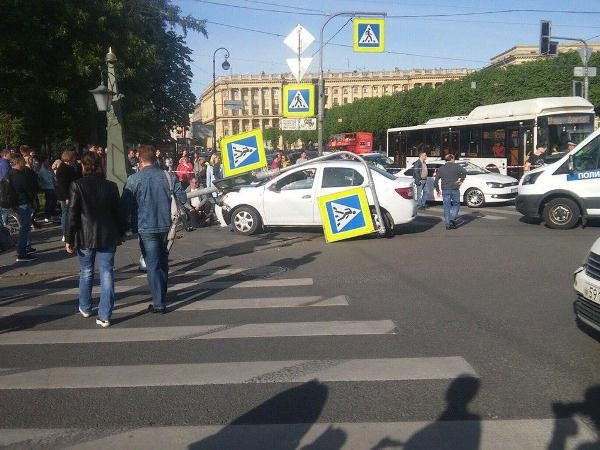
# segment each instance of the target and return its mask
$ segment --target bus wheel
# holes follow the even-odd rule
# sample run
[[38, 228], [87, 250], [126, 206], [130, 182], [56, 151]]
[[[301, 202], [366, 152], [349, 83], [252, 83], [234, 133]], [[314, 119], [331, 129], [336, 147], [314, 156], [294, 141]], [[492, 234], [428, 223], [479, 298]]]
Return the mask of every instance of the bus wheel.
[[480, 189], [475, 188], [471, 188], [466, 191], [464, 196], [464, 200], [467, 206], [473, 208], [479, 208], [485, 205], [485, 197], [483, 193]]
[[543, 216], [546, 226], [553, 229], [569, 229], [574, 227], [578, 222], [580, 218], [580, 211], [578, 205], [572, 200], [568, 198], [556, 198], [545, 204], [543, 211]]

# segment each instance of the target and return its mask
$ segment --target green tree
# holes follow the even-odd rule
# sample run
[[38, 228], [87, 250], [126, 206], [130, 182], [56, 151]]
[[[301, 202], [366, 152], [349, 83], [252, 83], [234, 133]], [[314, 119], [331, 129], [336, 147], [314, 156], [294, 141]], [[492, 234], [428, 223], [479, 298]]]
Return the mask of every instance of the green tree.
[[0, 111], [0, 142], [5, 146], [2, 148], [16, 148], [19, 144], [24, 133], [23, 123], [23, 119], [14, 117]]
[[274, 150], [277, 150], [281, 133], [280, 129], [274, 127], [270, 127], [263, 130], [263, 137], [264, 141], [269, 142], [270, 142]]
[[124, 102], [126, 141], [158, 141], [168, 137], [168, 131], [174, 124], [187, 124], [189, 113], [193, 110], [195, 98], [191, 91], [190, 51], [185, 45], [180, 32], [186, 33], [190, 30], [206, 35], [205, 22], [189, 16], [183, 17], [178, 7], [172, 4], [172, 0], [68, 0], [54, 1], [0, 0], [0, 27], [6, 31], [0, 43], [0, 111], [23, 117], [26, 141], [34, 145], [71, 138], [81, 143], [91, 139], [104, 140], [105, 115], [97, 113], [88, 90], [96, 86], [101, 77], [99, 68], [106, 69], [104, 58], [110, 45], [118, 57], [117, 74], [119, 89], [125, 95]]

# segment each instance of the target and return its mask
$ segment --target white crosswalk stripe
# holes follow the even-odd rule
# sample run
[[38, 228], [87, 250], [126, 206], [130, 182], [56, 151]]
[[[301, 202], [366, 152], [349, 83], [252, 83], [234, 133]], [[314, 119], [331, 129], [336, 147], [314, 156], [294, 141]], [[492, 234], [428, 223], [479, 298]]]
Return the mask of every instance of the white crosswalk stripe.
[[[47, 395], [75, 393], [106, 396], [112, 390], [141, 389], [145, 392], [191, 388], [196, 389], [263, 389], [267, 392], [265, 404], [282, 394], [286, 405], [286, 390], [274, 396], [269, 387], [289, 383], [299, 388], [312, 383], [322, 386], [329, 383], [357, 386], [397, 386], [400, 392], [409, 383], [427, 383], [439, 389], [462, 377], [479, 378], [476, 368], [460, 355], [364, 355], [338, 356], [334, 347], [327, 346], [331, 340], [387, 342], [397, 336], [399, 324], [383, 317], [366, 320], [331, 320], [333, 314], [321, 317], [323, 311], [346, 317], [352, 313], [352, 296], [344, 293], [330, 297], [311, 294], [313, 278], [270, 277], [277, 272], [276, 266], [257, 269], [226, 269], [177, 272], [168, 290], [179, 294], [170, 306], [172, 313], [157, 317], [164, 326], [142, 326], [134, 320], [149, 304], [145, 275], [118, 274], [117, 291], [120, 295], [114, 313], [115, 318], [134, 316], [107, 329], [94, 328], [92, 319], [78, 318], [77, 327], [72, 327], [77, 308], [76, 276], [36, 289], [1, 289], [0, 316], [7, 320], [14, 316], [34, 320], [40, 316], [47, 316], [58, 324], [48, 329], [33, 327], [0, 333], [0, 350], [28, 353], [28, 349], [47, 348], [49, 352], [68, 352], [77, 346], [118, 346], [127, 355], [146, 345], [169, 346], [169, 360], [128, 360], [126, 356], [112, 356], [106, 360], [86, 364], [63, 355], [53, 363], [42, 364], [25, 360], [23, 365], [0, 365], [0, 392], [4, 396], [17, 394], [25, 402], [39, 391]], [[317, 416], [305, 423], [277, 423], [276, 415], [270, 422], [244, 423], [214, 422], [222, 425], [191, 425], [187, 420], [179, 426], [150, 426], [124, 423], [117, 429], [97, 427], [64, 429], [62, 420], [42, 421], [38, 428], [16, 428], [0, 424], [0, 446], [95, 449], [104, 447], [157, 449], [172, 448], [257, 449], [303, 448], [375, 449], [394, 448], [454, 448], [452, 442], [478, 441], [478, 448], [495, 449], [547, 448], [558, 426], [573, 427], [571, 420], [489, 420], [348, 422], [344, 420], [320, 423]], [[303, 351], [302, 356], [274, 357], [256, 350], [266, 343], [276, 347], [280, 338], [293, 338], [318, 344]], [[202, 353], [181, 362], [177, 358], [178, 345], [186, 348], [188, 354], [202, 344], [244, 349], [226, 353], [223, 358], [213, 361], [203, 358]], [[581, 420], [575, 418], [577, 433], [569, 436], [569, 449], [596, 440], [595, 433]], [[236, 315], [236, 320], [178, 324], [188, 317], [224, 317], [223, 312]], [[359, 396], [346, 399], [349, 405], [356, 403], [384, 414], [389, 405], [368, 404], [369, 400]], [[302, 312], [302, 318], [283, 320], [278, 314]], [[273, 296], [251, 296], [263, 289]], [[86, 403], [88, 409], [101, 406]], [[318, 349], [322, 352], [318, 356], [311, 354]]]

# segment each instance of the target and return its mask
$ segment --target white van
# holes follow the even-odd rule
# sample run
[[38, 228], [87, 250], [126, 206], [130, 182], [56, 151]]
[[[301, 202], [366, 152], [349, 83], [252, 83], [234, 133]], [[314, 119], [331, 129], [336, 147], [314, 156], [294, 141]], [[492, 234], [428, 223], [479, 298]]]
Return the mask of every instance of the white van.
[[581, 219], [583, 226], [589, 218], [600, 217], [600, 128], [587, 137], [570, 152], [557, 161], [551, 164], [542, 166], [526, 173], [519, 182], [518, 193], [515, 202], [517, 210], [525, 216], [533, 218], [542, 218], [548, 228], [567, 229], [574, 227]]
[[583, 266], [577, 269], [574, 274], [574, 286], [577, 296], [574, 305], [574, 311], [578, 322], [582, 322], [586, 325], [600, 332], [600, 238], [595, 241]]

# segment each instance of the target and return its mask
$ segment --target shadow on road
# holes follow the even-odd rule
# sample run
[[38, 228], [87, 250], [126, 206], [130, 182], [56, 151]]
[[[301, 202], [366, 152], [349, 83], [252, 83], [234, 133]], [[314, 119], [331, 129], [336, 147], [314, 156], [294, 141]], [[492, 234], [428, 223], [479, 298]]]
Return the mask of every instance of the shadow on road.
[[[313, 380], [299, 386], [283, 391], [239, 417], [217, 433], [201, 441], [191, 444], [188, 448], [192, 450], [215, 450], [243, 448], [247, 450], [293, 450], [299, 448], [300, 441], [319, 417], [327, 400], [328, 394], [328, 388], [317, 380]], [[346, 432], [330, 427], [311, 444], [302, 448], [303, 450], [322, 449], [336, 450], [341, 448], [346, 440]]]

